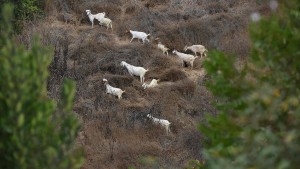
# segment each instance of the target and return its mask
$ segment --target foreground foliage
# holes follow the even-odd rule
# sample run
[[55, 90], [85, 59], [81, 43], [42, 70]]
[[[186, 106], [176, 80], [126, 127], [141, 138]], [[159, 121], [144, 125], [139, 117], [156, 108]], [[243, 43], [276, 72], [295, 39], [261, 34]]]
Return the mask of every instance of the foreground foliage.
[[300, 19], [300, 3], [295, 0], [287, 2], [282, 2], [280, 8], [276, 13], [269, 17], [252, 24], [250, 30], [253, 46], [250, 58], [244, 67], [237, 66], [231, 56], [227, 56], [220, 52], [211, 53], [204, 65], [207, 72], [211, 79], [207, 86], [210, 90], [218, 99], [216, 106], [218, 112], [218, 116], [208, 116], [208, 123], [200, 125], [200, 130], [207, 138], [207, 143], [204, 152], [205, 160], [203, 168], [217, 169], [222, 168], [234, 169], [257, 168], [276, 168], [285, 169], [298, 168], [300, 164], [299, 158], [300, 154], [300, 107], [299, 103], [300, 91], [300, 50], [299, 46], [300, 42], [300, 33], [299, 29]]
[[72, 113], [72, 104], [75, 91], [73, 82], [67, 80], [62, 89], [62, 97], [59, 105], [47, 97], [47, 89], [48, 67], [51, 61], [51, 57], [53, 54], [53, 49], [41, 46], [38, 40], [33, 43], [31, 48], [27, 50], [21, 45], [14, 40], [11, 23], [12, 13], [12, 7], [6, 6], [1, 10], [5, 14], [1, 23], [0, 54], [0, 112], [1, 116], [0, 121], [0, 155], [0, 168], [20, 169], [21, 168], [39, 169], [44, 168], [79, 168], [83, 161], [81, 153], [78, 149], [74, 148], [74, 141], [79, 128], [78, 121]]

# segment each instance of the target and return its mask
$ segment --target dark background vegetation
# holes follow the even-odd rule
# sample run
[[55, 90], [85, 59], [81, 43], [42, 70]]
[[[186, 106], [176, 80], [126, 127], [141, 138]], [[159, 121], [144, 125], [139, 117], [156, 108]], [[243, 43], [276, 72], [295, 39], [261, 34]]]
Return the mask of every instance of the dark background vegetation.
[[[143, 157], [151, 157], [155, 162], [147, 167], [158, 165], [164, 168], [183, 168], [189, 160], [194, 159], [202, 160], [201, 149], [202, 136], [197, 130], [197, 124], [204, 119], [203, 114], [207, 112], [215, 114], [215, 110], [211, 104], [214, 100], [212, 96], [203, 85], [207, 79], [202, 68], [202, 59], [197, 59], [194, 64], [194, 69], [180, 68], [180, 62], [172, 55], [167, 57], [155, 48], [156, 44], [154, 39], [159, 37], [163, 44], [172, 49], [183, 50], [184, 45], [201, 44], [207, 47], [209, 51], [216, 49], [235, 55], [240, 61], [244, 61], [249, 53], [250, 43], [248, 36], [249, 15], [255, 11], [268, 11], [265, 5], [254, 0], [188, 0], [184, 1], [176, 0], [125, 0], [103, 0], [99, 1], [69, 0], [46, 0], [43, 7], [46, 14], [42, 20], [25, 21], [22, 33], [18, 36], [18, 40], [29, 47], [35, 33], [40, 33], [42, 44], [54, 46], [55, 50], [52, 63], [49, 68], [51, 76], [48, 80], [48, 95], [52, 98], [59, 100], [63, 78], [70, 78], [76, 81], [76, 94], [74, 110], [81, 122], [82, 127], [77, 140], [79, 145], [84, 147], [86, 161], [82, 168], [127, 168], [131, 166], [138, 168], [146, 167], [143, 163]], [[146, 82], [153, 78], [158, 78], [162, 80], [159, 87], [143, 91], [138, 78], [129, 76], [128, 72], [119, 63], [124, 60], [131, 64], [145, 67], [150, 70], [146, 75]], [[91, 9], [93, 14], [100, 12], [106, 12], [107, 16], [113, 21], [113, 31], [106, 31], [106, 28], [98, 26], [96, 21], [93, 30], [84, 10]], [[136, 41], [129, 43], [130, 35], [125, 32], [130, 29], [151, 33], [150, 39], [151, 43], [143, 45]], [[166, 119], [171, 122], [171, 134], [167, 136], [162, 128], [153, 125], [145, 116], [149, 113], [156, 117]], [[114, 96], [105, 94], [105, 88], [102, 82], [102, 78], [107, 78], [110, 84], [126, 90], [121, 101]]]

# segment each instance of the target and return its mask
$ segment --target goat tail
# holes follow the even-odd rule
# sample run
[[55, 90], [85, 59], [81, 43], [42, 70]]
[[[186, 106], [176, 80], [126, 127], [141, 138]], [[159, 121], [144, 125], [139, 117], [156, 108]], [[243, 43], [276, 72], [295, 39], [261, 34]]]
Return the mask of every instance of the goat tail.
[[152, 35], [150, 34], [150, 33], [146, 35], [148, 36]]

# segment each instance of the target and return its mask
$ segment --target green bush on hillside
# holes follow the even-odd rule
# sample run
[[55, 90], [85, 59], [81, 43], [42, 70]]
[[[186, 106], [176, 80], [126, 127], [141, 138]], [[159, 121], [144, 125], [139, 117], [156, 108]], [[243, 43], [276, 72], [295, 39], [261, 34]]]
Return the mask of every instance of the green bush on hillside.
[[19, 169], [40, 169], [45, 168], [49, 169], [53, 168], [57, 169], [68, 168], [79, 168], [83, 161], [81, 150], [74, 147], [74, 143], [79, 127], [78, 121], [72, 113], [72, 104], [75, 92], [74, 83], [70, 81], [66, 81], [62, 90], [61, 104], [57, 104], [52, 100], [47, 97], [47, 90], [48, 68], [54, 51], [50, 48], [41, 46], [37, 39], [30, 49], [26, 51], [25, 47], [17, 43], [12, 35], [12, 26], [11, 24], [12, 10], [11, 6], [6, 5], [2, 10], [6, 15], [3, 16], [3, 23], [1, 23], [0, 50], [0, 111], [1, 115], [0, 122], [0, 157], [0, 168]]
[[[13, 14], [14, 14], [13, 20], [13, 24], [15, 29], [15, 32], [20, 32], [23, 26], [23, 22], [24, 22], [38, 18], [43, 14], [43, 10], [44, 2], [43, 0], [2, 0], [0, 3], [0, 7], [3, 7], [5, 3], [10, 3], [14, 5], [14, 10]], [[2, 18], [2, 14], [0, 17], [1, 18]]]
[[300, 144], [300, 46], [300, 31], [299, 27], [300, 19], [300, 3], [295, 0], [287, 2], [282, 2], [280, 8], [271, 16], [251, 25], [250, 30], [250, 34], [253, 48], [250, 57], [245, 66], [241, 68], [237, 68], [234, 60], [220, 52], [210, 53], [209, 57], [204, 64], [206, 70], [211, 79], [207, 85], [210, 90], [217, 98], [216, 108], [218, 109], [218, 116], [208, 116], [208, 123], [199, 125], [201, 132], [208, 138], [203, 152], [205, 159], [202, 168], [217, 169], [240, 169], [269, 168], [286, 169], [299, 168]]

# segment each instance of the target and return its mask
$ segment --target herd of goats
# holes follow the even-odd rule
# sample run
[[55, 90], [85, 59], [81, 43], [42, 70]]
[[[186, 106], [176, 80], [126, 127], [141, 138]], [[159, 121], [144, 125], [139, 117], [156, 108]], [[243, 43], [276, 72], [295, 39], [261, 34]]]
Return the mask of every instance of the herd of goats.
[[[194, 60], [198, 57], [196, 53], [200, 53], [200, 57], [204, 56], [205, 57], [207, 52], [208, 52], [206, 48], [202, 45], [194, 45], [190, 46], [186, 46], [184, 47], [184, 51], [191, 50], [196, 55], [187, 54], [179, 52], [175, 50], [174, 49], [172, 53], [177, 55], [178, 57], [182, 62], [181, 63], [182, 67], [184, 66], [184, 62], [186, 62], [190, 64], [192, 70]], [[139, 76], [140, 78], [140, 83], [141, 81], [143, 89], [156, 87], [158, 82], [159, 82], [159, 79], [154, 79], [148, 84], [144, 83], [145, 75], [148, 70], [142, 67], [140, 67], [134, 66], [124, 61], [123, 60], [120, 64], [120, 65], [126, 68], [131, 76]], [[88, 16], [93, 28], [94, 23], [94, 19], [98, 20], [100, 25], [103, 25], [107, 27], [107, 29], [111, 28], [112, 30], [112, 23], [111, 19], [105, 17], [105, 12], [100, 13], [96, 14], [92, 14], [90, 10], [86, 10], [86, 12]], [[105, 84], [106, 88], [106, 94], [111, 94], [117, 96], [119, 100], [120, 99], [122, 98], [122, 94], [126, 91], [119, 88], [113, 87], [112, 86], [108, 84], [108, 80], [107, 79], [103, 79], [103, 83]], [[149, 114], [146, 116], [156, 124], [158, 124], [165, 128], [167, 135], [170, 131], [170, 124], [171, 124], [168, 120], [160, 119], [156, 118]], [[131, 43], [133, 39], [137, 38], [139, 42], [141, 39], [144, 45], [145, 41], [149, 42], [149, 39], [147, 37], [151, 34], [147, 34], [143, 32], [129, 30], [128, 32], [130, 32], [132, 36], [132, 38], [130, 41]], [[168, 52], [169, 48], [168, 48], [160, 42], [159, 42], [157, 46], [158, 49], [168, 56]], [[159, 39], [158, 37], [157, 40]]]

